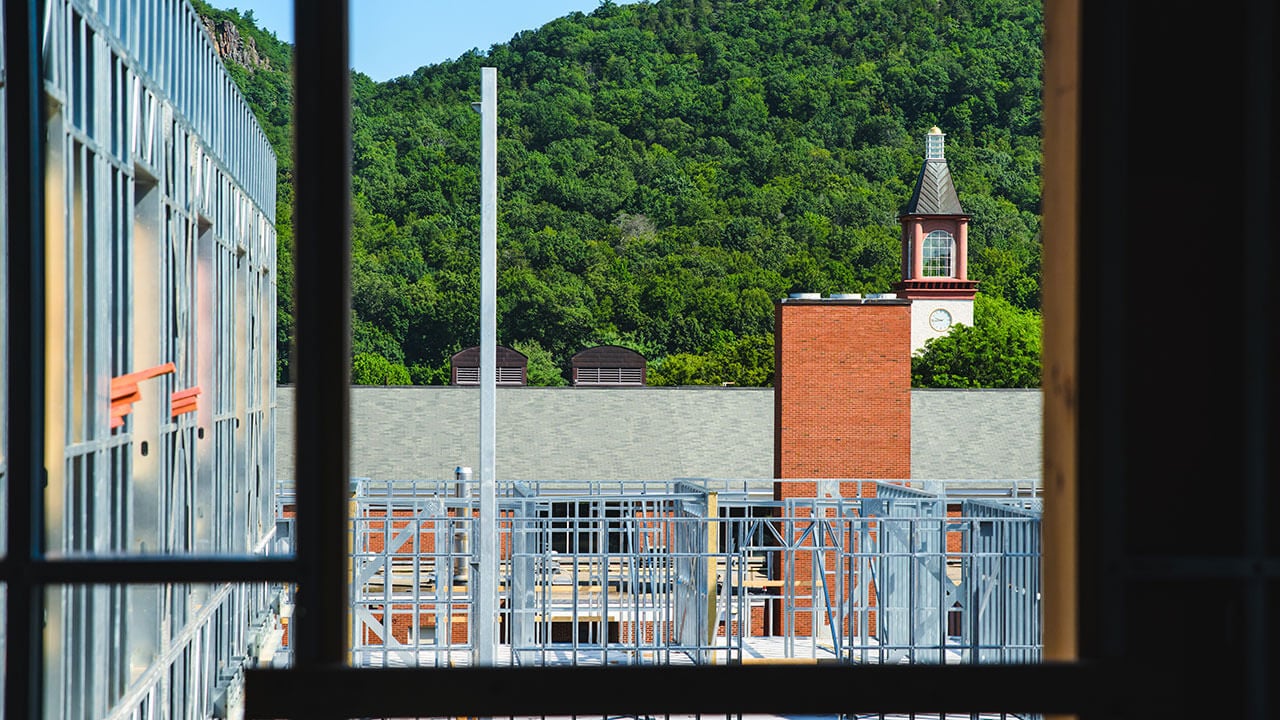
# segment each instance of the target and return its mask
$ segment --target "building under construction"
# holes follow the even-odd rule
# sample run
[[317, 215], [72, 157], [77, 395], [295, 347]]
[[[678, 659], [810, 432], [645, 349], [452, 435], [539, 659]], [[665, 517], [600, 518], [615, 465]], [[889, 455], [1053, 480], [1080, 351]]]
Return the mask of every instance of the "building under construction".
[[[0, 425], [0, 471], [5, 483], [5, 679], [7, 715], [69, 718], [237, 717], [247, 669], [290, 662], [291, 589], [297, 580], [287, 492], [277, 492], [277, 451], [294, 447], [276, 432], [292, 421], [276, 410], [275, 158], [190, 3], [49, 1], [5, 4], [4, 45], [32, 44], [25, 63], [4, 68], [6, 208], [0, 251], [7, 291], [0, 300], [6, 342], [0, 394], [11, 422]], [[910, 298], [793, 298], [778, 304], [779, 359], [772, 447], [773, 480], [502, 481], [496, 514], [480, 515], [476, 484], [463, 475], [440, 482], [355, 481], [351, 498], [351, 661], [360, 666], [501, 664], [721, 664], [789, 660], [875, 663], [1029, 661], [1039, 658], [1039, 543], [1034, 493], [1008, 491], [985, 499], [911, 485]], [[635, 384], [635, 368], [614, 356], [579, 368], [576, 385]], [[456, 426], [430, 440], [441, 445], [472, 430]]]
[[[687, 480], [664, 482], [505, 483], [500, 490], [497, 546], [499, 554], [497, 663], [518, 665], [695, 664], [770, 662], [913, 663], [1036, 662], [1040, 657], [1040, 503], [1033, 483], [949, 483], [932, 493], [895, 482], [818, 481], [820, 497], [775, 497], [757, 481]], [[463, 476], [458, 483], [359, 481], [353, 494], [352, 661], [359, 666], [447, 666], [471, 664], [480, 651], [473, 628], [479, 590], [472, 573], [480, 540], [473, 483]]]
[[[482, 481], [460, 466], [453, 477], [404, 480], [373, 477], [353, 480], [351, 499], [351, 661], [358, 666], [709, 664], [798, 662], [850, 664], [1036, 662], [1041, 658], [1040, 502], [1037, 481], [912, 478], [912, 393], [908, 375], [912, 302], [899, 298], [787, 298], [777, 304], [778, 372], [772, 394], [772, 477], [572, 480], [502, 479], [495, 482], [496, 512], [487, 525], [481, 510]], [[634, 409], [645, 394], [674, 407], [684, 397], [679, 389], [564, 389], [540, 402]], [[983, 442], [975, 427], [954, 427], [936, 453], [958, 456], [966, 444]], [[632, 412], [592, 418], [600, 434], [626, 435]], [[384, 415], [414, 402], [412, 388], [380, 397]], [[535, 434], [512, 429], [499, 446], [527, 446]], [[287, 488], [278, 501], [286, 535], [291, 506]], [[418, 430], [442, 441], [447, 429], [425, 421]], [[557, 451], [548, 446], [523, 451], [553, 461]], [[398, 453], [421, 458], [416, 444], [400, 442]], [[734, 388], [716, 388], [723, 399], [744, 397]], [[726, 433], [718, 441], [732, 447], [746, 444]], [[682, 447], [670, 438], [650, 454]], [[537, 390], [507, 387], [506, 398]], [[472, 393], [468, 388], [442, 388], [439, 392]], [[489, 641], [480, 630], [497, 625]]]
[[[682, 475], [647, 482], [625, 472], [609, 480], [539, 480], [537, 463], [513, 472], [497, 452], [496, 477], [472, 479], [464, 466], [451, 479], [367, 477], [353, 482], [351, 500], [351, 661], [358, 666], [726, 664], [759, 662], [916, 663], [1035, 663], [1041, 656], [1040, 512], [1037, 481], [937, 480], [913, 476], [911, 357], [941, 314], [971, 322], [975, 284], [965, 276], [967, 223], [947, 170], [940, 130], [932, 129], [914, 197], [902, 215], [903, 280], [897, 292], [872, 295], [797, 293], [775, 304], [775, 365], [769, 437], [702, 433]], [[584, 434], [600, 444], [629, 436], [639, 394], [659, 396], [669, 418], [681, 406], [681, 390], [613, 388], [560, 389], [559, 402], [579, 409], [557, 428], [558, 435]], [[703, 478], [716, 444], [739, 456], [762, 450], [773, 464], [768, 475]], [[675, 421], [649, 444], [587, 453], [598, 461], [667, 453], [680, 446]], [[969, 445], [991, 443], [971, 424], [936, 428], [937, 454], [958, 458]], [[455, 422], [401, 418], [399, 428], [415, 426], [432, 445], [472, 432]], [[496, 445], [532, 447], [538, 461], [555, 460], [555, 442], [534, 441], [537, 432], [516, 426], [501, 434]], [[383, 452], [420, 461], [425, 452], [393, 430]], [[377, 412], [388, 417], [417, 399], [408, 388], [383, 398]], [[481, 381], [479, 406], [494, 405], [498, 389]], [[714, 427], [717, 418], [699, 414], [692, 423]], [[484, 511], [486, 492], [497, 499], [490, 517]], [[503, 388], [509, 400], [534, 389]], [[739, 398], [731, 388], [717, 388], [721, 398]], [[581, 413], [613, 404], [613, 413]], [[288, 495], [279, 502], [287, 526]]]
[[9, 422], [0, 422], [0, 472], [7, 540], [3, 601], [11, 620], [0, 636], [8, 658], [3, 675], [8, 701], [29, 704], [30, 714], [7, 704], [9, 717], [90, 718], [225, 717], [237, 704], [243, 668], [269, 659], [281, 633], [279, 584], [229, 581], [221, 566], [262, 561], [274, 550], [275, 309], [276, 305], [275, 155], [253, 112], [228, 73], [195, 9], [187, 2], [94, 2], [87, 0], [4, 3], [3, 49], [24, 43], [40, 61], [0, 67], [6, 209], [0, 215], [0, 326], [5, 332], [0, 398]]

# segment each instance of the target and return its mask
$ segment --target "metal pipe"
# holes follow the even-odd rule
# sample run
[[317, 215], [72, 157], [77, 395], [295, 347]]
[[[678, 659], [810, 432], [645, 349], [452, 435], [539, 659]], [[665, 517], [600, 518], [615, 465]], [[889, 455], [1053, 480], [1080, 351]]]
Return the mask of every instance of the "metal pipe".
[[[452, 550], [453, 554], [452, 571], [453, 582], [461, 585], [469, 581], [469, 549], [470, 521], [458, 519], [452, 525]], [[470, 483], [472, 479], [472, 468], [460, 466], [455, 469], [455, 495], [460, 499], [467, 499], [466, 503], [460, 505], [455, 512], [460, 517], [470, 517]]]
[[496, 648], [498, 557], [494, 442], [495, 434], [496, 355], [496, 232], [497, 214], [496, 111], [497, 81], [496, 68], [485, 67], [481, 69], [482, 98], [481, 103], [481, 307], [480, 377], [481, 389], [480, 424], [480, 485], [476, 597], [476, 661], [481, 667], [494, 664]]

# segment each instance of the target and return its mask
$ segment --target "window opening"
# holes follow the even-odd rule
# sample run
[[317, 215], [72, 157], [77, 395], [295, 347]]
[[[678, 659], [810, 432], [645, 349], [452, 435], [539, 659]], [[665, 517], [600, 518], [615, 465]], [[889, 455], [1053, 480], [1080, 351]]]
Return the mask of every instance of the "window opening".
[[925, 238], [923, 244], [923, 272], [926, 277], [951, 277], [954, 273], [955, 240], [951, 233], [940, 230], [936, 230], [929, 233]]

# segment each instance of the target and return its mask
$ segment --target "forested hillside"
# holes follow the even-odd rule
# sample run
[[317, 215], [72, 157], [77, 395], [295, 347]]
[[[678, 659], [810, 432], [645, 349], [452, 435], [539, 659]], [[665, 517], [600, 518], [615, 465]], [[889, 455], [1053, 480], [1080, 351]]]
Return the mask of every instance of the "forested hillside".
[[[790, 292], [885, 292], [898, 277], [898, 212], [910, 196], [930, 126], [947, 132], [947, 159], [970, 224], [970, 271], [992, 311], [978, 316], [1029, 319], [1039, 333], [1041, 5], [1033, 0], [663, 0], [619, 6], [605, 0], [595, 12], [571, 14], [498, 45], [382, 84], [353, 73], [353, 321], [356, 380], [365, 382], [446, 383], [449, 355], [478, 341], [479, 119], [469, 105], [479, 99], [480, 67], [495, 66], [499, 77], [499, 223], [498, 340], [529, 355], [531, 379], [554, 385], [574, 352], [603, 342], [631, 346], [651, 359], [651, 382], [768, 384], [772, 367], [773, 303]], [[272, 60], [270, 67], [232, 69], [280, 153], [281, 380], [287, 381], [290, 253], [287, 48], [236, 13], [196, 4], [202, 12], [232, 22]], [[955, 376], [956, 370], [916, 372], [917, 382], [959, 385], [1003, 383]], [[1038, 384], [1038, 335], [1033, 377], [1008, 384]]]

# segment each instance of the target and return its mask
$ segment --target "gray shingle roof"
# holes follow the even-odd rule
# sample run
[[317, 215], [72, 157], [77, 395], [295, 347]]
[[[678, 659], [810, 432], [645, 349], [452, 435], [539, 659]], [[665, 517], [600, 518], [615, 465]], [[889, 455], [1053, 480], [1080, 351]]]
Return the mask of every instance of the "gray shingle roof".
[[912, 477], [918, 479], [1027, 479], [1041, 477], [1042, 449], [1042, 395], [1039, 389], [992, 389], [970, 390], [912, 389]]
[[902, 211], [901, 215], [965, 215], [960, 203], [945, 159], [925, 159], [910, 201]]
[[[773, 471], [774, 394], [772, 388], [702, 387], [589, 388], [497, 387], [496, 396], [495, 472], [500, 480], [624, 479], [667, 480], [680, 477], [771, 478]], [[1027, 479], [1041, 476], [1041, 395], [1039, 390], [912, 390], [912, 478], [917, 479]], [[428, 387], [353, 387], [351, 392], [352, 476], [384, 480], [413, 479], [448, 480], [457, 466], [478, 466], [479, 393], [474, 387], [432, 386]], [[293, 481], [293, 389], [282, 385], [277, 392], [276, 447], [277, 477]]]

